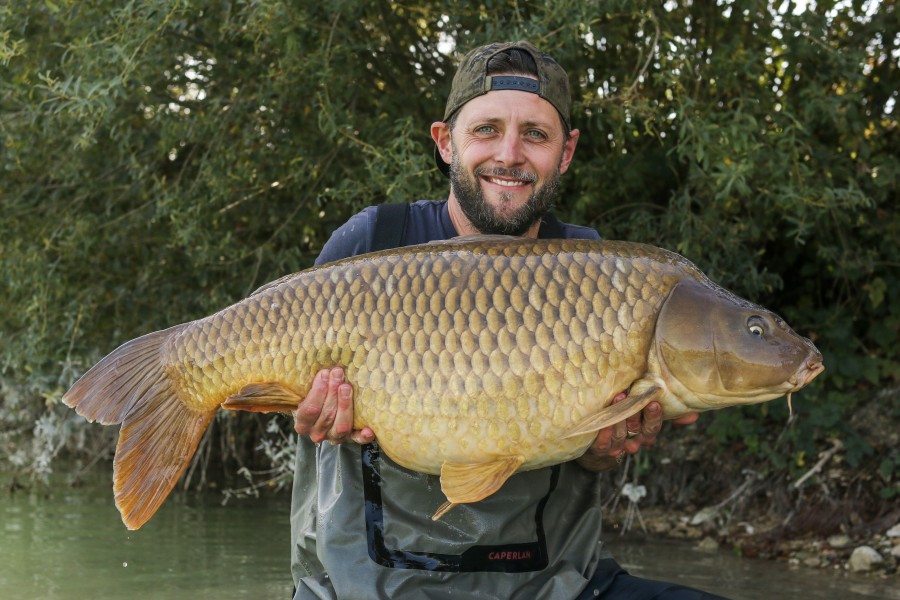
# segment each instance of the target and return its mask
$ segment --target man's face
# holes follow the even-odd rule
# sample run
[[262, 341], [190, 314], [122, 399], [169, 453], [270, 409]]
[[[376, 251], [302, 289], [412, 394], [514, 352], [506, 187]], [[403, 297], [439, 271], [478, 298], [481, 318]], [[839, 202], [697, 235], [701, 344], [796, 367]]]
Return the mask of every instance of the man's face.
[[522, 235], [548, 211], [558, 191], [560, 174], [567, 170], [577, 139], [577, 133], [566, 143], [561, 119], [551, 104], [533, 93], [505, 90], [491, 92], [471, 100], [461, 108], [450, 136], [452, 155], [450, 174], [452, 192], [466, 217], [476, 229], [484, 233]]

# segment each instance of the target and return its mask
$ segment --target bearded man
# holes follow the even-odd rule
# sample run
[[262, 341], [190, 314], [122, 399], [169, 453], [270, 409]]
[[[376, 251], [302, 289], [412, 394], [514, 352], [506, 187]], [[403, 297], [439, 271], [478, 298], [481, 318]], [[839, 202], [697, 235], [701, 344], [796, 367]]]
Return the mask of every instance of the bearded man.
[[[614, 560], [600, 538], [601, 521], [598, 471], [614, 468], [623, 457], [653, 443], [662, 425], [662, 409], [655, 401], [634, 417], [600, 431], [593, 445], [579, 460], [513, 475], [498, 492], [481, 501], [459, 506], [436, 522], [430, 519], [434, 508], [445, 502], [437, 477], [404, 469], [379, 452], [372, 429], [352, 430], [352, 387], [340, 366], [320, 372], [294, 417], [300, 438], [292, 503], [292, 570], [296, 598], [494, 598], [498, 599], [655, 598], [665, 599], [716, 598], [689, 588], [629, 576]], [[478, 234], [498, 234], [539, 238], [600, 239], [596, 230], [560, 222], [551, 212], [561, 176], [569, 170], [580, 133], [571, 127], [569, 78], [559, 64], [528, 42], [488, 44], [466, 54], [455, 75], [443, 119], [430, 125], [436, 165], [450, 180], [449, 198], [363, 209], [333, 233], [316, 262], [320, 264], [376, 250]], [[695, 421], [696, 413], [675, 421], [681, 425]]]

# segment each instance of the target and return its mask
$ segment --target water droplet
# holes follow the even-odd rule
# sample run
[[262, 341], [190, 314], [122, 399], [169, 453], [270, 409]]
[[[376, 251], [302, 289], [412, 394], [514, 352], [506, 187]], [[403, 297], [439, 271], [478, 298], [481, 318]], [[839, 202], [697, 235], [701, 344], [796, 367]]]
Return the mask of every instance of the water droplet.
[[127, 562], [123, 562], [122, 564], [123, 568], [127, 568], [128, 564]]

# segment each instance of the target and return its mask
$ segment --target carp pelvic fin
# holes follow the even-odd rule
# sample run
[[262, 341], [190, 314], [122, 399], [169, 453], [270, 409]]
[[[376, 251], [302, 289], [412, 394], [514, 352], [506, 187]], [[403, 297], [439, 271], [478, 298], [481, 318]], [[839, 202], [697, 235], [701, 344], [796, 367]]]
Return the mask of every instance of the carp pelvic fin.
[[492, 462], [470, 463], [460, 463], [446, 462], [442, 463], [440, 479], [441, 488], [447, 498], [448, 502], [441, 506], [432, 518], [436, 520], [457, 504], [469, 503], [479, 501], [496, 492], [517, 469], [522, 465], [525, 460], [523, 456], [517, 455], [501, 458]]
[[662, 388], [654, 384], [647, 386], [643, 389], [637, 389], [639, 382], [632, 386], [631, 391], [626, 399], [620, 402], [608, 405], [589, 417], [579, 426], [562, 437], [566, 439], [588, 433], [594, 433], [606, 427], [622, 421], [642, 410], [651, 402], [659, 398], [662, 393]]
[[296, 409], [303, 397], [289, 388], [279, 383], [273, 382], [247, 384], [236, 394], [228, 397], [222, 404], [222, 408], [229, 410], [241, 410], [251, 412], [290, 412]]

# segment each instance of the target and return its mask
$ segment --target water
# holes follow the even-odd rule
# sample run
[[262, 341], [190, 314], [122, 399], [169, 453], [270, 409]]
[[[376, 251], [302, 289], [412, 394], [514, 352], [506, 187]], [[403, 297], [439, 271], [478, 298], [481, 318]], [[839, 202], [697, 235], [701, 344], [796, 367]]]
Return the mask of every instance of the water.
[[137, 532], [126, 530], [114, 505], [110, 482], [77, 488], [54, 486], [48, 497], [22, 492], [0, 495], [0, 598], [61, 600], [108, 599], [192, 599], [213, 598], [225, 600], [290, 598], [292, 587], [289, 560], [289, 498], [232, 501], [223, 507], [218, 494], [176, 494], [170, 497], [157, 514]]
[[607, 541], [620, 564], [633, 575], [666, 581], [672, 581], [737, 600], [795, 600], [799, 598], [811, 600], [829, 600], [837, 598], [844, 600], [887, 600], [900, 599], [900, 577], [895, 576], [890, 580], [833, 570], [793, 567], [783, 562], [742, 558], [727, 550], [712, 552], [701, 550], [693, 543], [674, 540], [658, 540], [646, 537], [622, 539], [613, 534]]
[[[61, 600], [104, 599], [289, 599], [292, 586], [289, 565], [288, 496], [234, 501], [223, 507], [217, 494], [177, 494], [169, 498], [159, 512], [139, 532], [126, 531], [113, 504], [108, 473], [103, 473], [103, 479], [75, 489], [55, 484], [48, 493], [0, 493], [0, 598]], [[900, 599], [896, 578], [892, 581], [837, 574], [826, 570], [798, 569], [776, 562], [738, 558], [727, 551], [709, 553], [698, 550], [690, 543], [660, 540], [622, 539], [612, 533], [608, 541], [620, 562], [635, 575], [684, 583], [731, 597], [736, 600], [815, 598], [868, 599]]]

